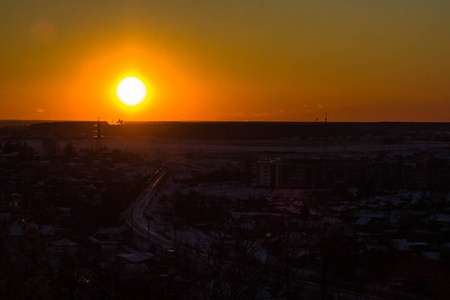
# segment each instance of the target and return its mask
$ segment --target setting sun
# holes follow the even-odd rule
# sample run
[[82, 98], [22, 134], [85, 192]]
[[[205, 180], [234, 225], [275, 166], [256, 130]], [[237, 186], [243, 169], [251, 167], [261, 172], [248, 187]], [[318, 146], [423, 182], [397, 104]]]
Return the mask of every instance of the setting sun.
[[121, 102], [129, 106], [134, 106], [140, 104], [145, 98], [147, 94], [147, 90], [145, 84], [139, 79], [135, 77], [131, 76], [125, 78], [121, 80], [116, 89], [116, 93]]

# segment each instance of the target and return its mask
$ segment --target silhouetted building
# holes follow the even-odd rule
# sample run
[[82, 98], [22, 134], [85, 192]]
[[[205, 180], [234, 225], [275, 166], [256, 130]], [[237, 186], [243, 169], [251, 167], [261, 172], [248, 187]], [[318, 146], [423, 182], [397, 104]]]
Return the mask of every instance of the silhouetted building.
[[450, 190], [450, 159], [443, 157], [428, 156], [424, 158], [411, 160], [397, 159], [393, 160], [343, 159], [326, 160], [314, 159], [299, 159], [283, 160], [279, 158], [259, 160], [253, 167], [252, 174], [252, 186], [257, 187], [280, 188], [300, 188], [304, 189], [317, 188], [364, 187], [379, 189], [401, 189]]

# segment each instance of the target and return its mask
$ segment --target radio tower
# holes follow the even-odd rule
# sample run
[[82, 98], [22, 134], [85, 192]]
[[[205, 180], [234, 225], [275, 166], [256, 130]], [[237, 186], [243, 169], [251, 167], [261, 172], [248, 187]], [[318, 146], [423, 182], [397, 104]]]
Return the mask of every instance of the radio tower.
[[325, 135], [324, 144], [324, 150], [325, 160], [327, 160], [328, 144], [327, 126], [327, 113], [325, 113], [325, 122], [324, 127], [325, 125], [324, 131]]
[[96, 152], [100, 152], [102, 148], [102, 144], [101, 139], [103, 136], [101, 134], [101, 130], [99, 116], [98, 118], [98, 122], [94, 126], [96, 130], [93, 131], [94, 135], [93, 137], [96, 138], [96, 149], [95, 147]]

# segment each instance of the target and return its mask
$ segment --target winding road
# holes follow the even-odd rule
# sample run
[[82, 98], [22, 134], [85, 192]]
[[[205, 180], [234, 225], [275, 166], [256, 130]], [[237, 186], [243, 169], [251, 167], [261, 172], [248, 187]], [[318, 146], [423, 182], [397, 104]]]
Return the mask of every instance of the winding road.
[[151, 239], [159, 244], [168, 248], [172, 248], [173, 243], [154, 231], [150, 227], [150, 221], [145, 216], [145, 209], [156, 193], [158, 189], [163, 183], [168, 173], [167, 169], [163, 168], [159, 168], [148, 181], [143, 191], [129, 207], [126, 212], [126, 222], [134, 232], [144, 238]]
[[[168, 173], [167, 169], [163, 168], [159, 168], [147, 182], [143, 191], [129, 207], [126, 212], [126, 222], [134, 232], [144, 238], [151, 240], [168, 249], [173, 249], [173, 241], [167, 239], [150, 228], [150, 221], [145, 216], [145, 210], [149, 203], [155, 195], [159, 188], [164, 182]], [[342, 296], [344, 295], [349, 299], [359, 299], [382, 300], [387, 300], [385, 298], [344, 289], [339, 289], [331, 286], [327, 289]], [[197, 250], [191, 249], [185, 249], [186, 253], [200, 261], [207, 263], [209, 262], [208, 255]], [[301, 284], [317, 289], [322, 289], [321, 285], [317, 283], [303, 280], [297, 276], [294, 275], [292, 279], [294, 282]], [[230, 261], [229, 264], [236, 264]]]

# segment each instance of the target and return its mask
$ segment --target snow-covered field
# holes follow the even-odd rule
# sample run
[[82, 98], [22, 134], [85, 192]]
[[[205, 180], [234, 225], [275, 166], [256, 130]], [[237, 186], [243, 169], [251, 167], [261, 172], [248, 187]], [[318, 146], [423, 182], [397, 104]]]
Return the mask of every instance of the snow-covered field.
[[[105, 138], [101, 143], [111, 149], [118, 149], [126, 151], [139, 153], [163, 160], [181, 160], [185, 159], [186, 154], [194, 155], [209, 156], [215, 157], [222, 154], [238, 154], [236, 155], [273, 152], [285, 155], [322, 153], [324, 150], [323, 142], [313, 141], [299, 141], [269, 140], [265, 141], [235, 140], [226, 141], [220, 140], [192, 140], [170, 139], [154, 139], [145, 137], [131, 139], [119, 138]], [[449, 145], [442, 142], [414, 142], [402, 144], [388, 145], [383, 144], [377, 141], [359, 142], [342, 142], [330, 141], [327, 146], [328, 153], [345, 153], [352, 156], [356, 155], [360, 152], [371, 153], [378, 151], [413, 151], [445, 147]], [[76, 148], [95, 148], [96, 140], [73, 140], [72, 142]], [[27, 140], [26, 142], [32, 147], [38, 151], [42, 151], [42, 140]], [[69, 141], [59, 141], [62, 148]]]

